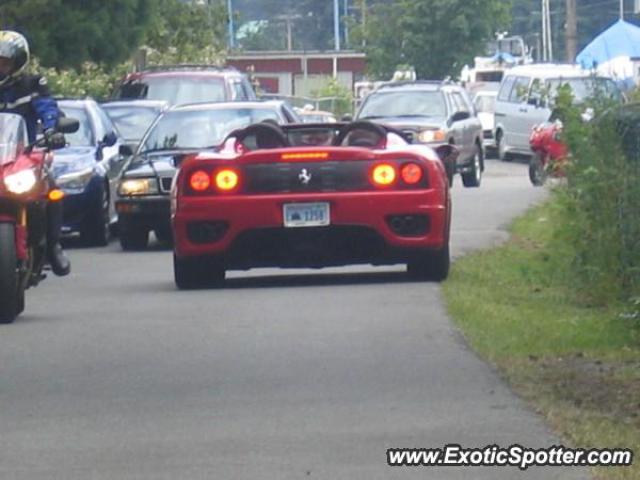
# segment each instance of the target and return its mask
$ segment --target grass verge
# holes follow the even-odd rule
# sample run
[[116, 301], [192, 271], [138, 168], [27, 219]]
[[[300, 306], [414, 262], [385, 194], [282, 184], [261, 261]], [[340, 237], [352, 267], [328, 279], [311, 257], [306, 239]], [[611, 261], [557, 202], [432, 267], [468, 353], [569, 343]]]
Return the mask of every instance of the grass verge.
[[455, 263], [450, 278], [444, 285], [445, 298], [450, 312], [470, 344], [483, 357], [497, 366], [515, 391], [533, 405], [547, 420], [566, 443], [579, 448], [631, 448], [635, 453], [633, 467], [594, 468], [594, 477], [600, 479], [640, 479], [640, 323], [625, 313], [625, 305], [615, 302], [605, 306], [590, 305], [589, 299], [579, 296], [573, 287], [569, 264], [571, 250], [559, 248], [552, 236], [554, 222], [562, 222], [562, 212], [551, 203], [532, 209], [511, 226], [512, 239], [504, 245], [489, 251], [479, 252], [466, 256]]

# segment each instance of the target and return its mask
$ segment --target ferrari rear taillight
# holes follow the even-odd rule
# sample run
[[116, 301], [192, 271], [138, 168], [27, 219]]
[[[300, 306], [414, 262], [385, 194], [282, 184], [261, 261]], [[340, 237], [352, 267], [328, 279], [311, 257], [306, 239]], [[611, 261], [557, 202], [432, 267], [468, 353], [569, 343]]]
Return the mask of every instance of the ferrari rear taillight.
[[408, 185], [416, 185], [422, 180], [423, 174], [422, 168], [418, 164], [414, 163], [407, 163], [401, 167], [400, 174], [403, 182]]
[[197, 170], [191, 174], [189, 180], [189, 184], [192, 190], [196, 192], [203, 192], [207, 190], [211, 186], [210, 175], [206, 171], [202, 170]]
[[383, 163], [375, 166], [371, 172], [371, 180], [374, 185], [381, 187], [387, 187], [392, 185], [395, 183], [397, 175], [396, 171], [396, 167], [390, 164]]
[[218, 190], [222, 192], [228, 192], [232, 191], [238, 187], [239, 181], [239, 177], [238, 173], [234, 170], [230, 169], [224, 169], [219, 171], [215, 175], [215, 184]]

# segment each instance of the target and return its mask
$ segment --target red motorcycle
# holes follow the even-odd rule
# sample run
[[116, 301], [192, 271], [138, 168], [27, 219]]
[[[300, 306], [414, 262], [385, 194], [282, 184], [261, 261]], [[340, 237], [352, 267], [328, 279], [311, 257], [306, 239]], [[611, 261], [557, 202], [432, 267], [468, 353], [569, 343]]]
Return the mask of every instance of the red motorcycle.
[[[46, 230], [47, 222], [47, 215], [46, 211], [48, 202], [61, 201], [64, 195], [62, 191], [52, 188], [48, 171], [52, 159], [50, 149], [44, 138], [29, 146], [26, 124], [22, 117], [14, 114], [2, 113], [0, 117], [0, 323], [11, 323], [25, 308], [25, 289], [36, 286], [45, 277], [43, 273], [47, 260]], [[78, 121], [62, 117], [59, 123], [58, 131], [62, 133], [72, 133], [78, 129]]]
[[560, 177], [564, 176], [564, 166], [567, 160], [568, 154], [567, 146], [561, 140], [562, 123], [555, 121], [543, 123], [534, 127], [529, 139], [530, 147], [533, 153], [529, 166], [529, 176], [531, 183], [535, 186], [542, 186], [548, 177]]

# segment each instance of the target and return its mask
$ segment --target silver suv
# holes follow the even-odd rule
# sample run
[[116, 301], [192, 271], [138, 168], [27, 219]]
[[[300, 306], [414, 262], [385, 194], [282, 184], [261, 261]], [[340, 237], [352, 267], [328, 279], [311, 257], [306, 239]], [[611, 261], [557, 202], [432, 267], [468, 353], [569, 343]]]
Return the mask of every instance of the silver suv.
[[459, 152], [455, 165], [447, 166], [447, 172], [451, 183], [455, 172], [460, 172], [464, 187], [476, 187], [480, 186], [484, 163], [483, 136], [482, 125], [478, 117], [474, 106], [465, 90], [461, 86], [444, 82], [418, 81], [392, 83], [383, 85], [367, 96], [356, 115], [356, 119], [374, 121], [399, 129], [414, 143], [424, 143], [434, 148], [448, 144], [456, 146]]

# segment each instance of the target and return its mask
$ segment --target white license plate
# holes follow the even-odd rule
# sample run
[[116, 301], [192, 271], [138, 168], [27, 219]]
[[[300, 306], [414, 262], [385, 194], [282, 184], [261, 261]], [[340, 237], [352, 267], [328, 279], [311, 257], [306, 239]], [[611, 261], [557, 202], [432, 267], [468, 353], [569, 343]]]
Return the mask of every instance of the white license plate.
[[284, 224], [285, 227], [304, 227], [325, 226], [330, 224], [330, 209], [328, 203], [301, 203], [297, 204], [285, 204], [283, 208]]

